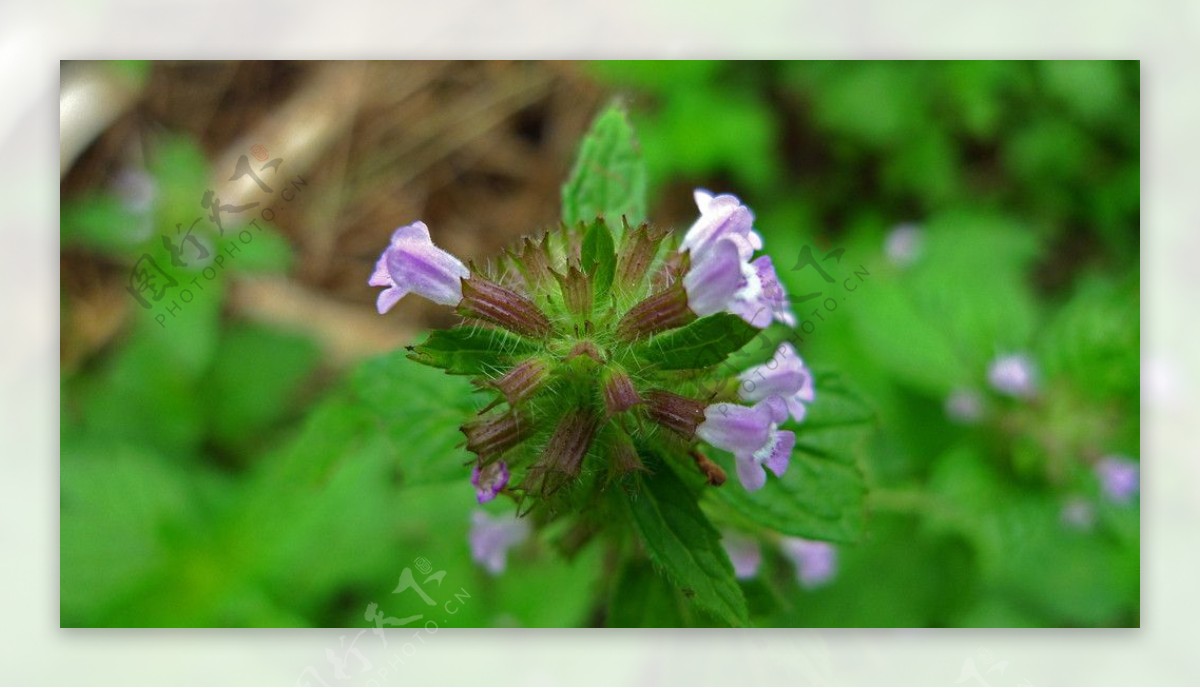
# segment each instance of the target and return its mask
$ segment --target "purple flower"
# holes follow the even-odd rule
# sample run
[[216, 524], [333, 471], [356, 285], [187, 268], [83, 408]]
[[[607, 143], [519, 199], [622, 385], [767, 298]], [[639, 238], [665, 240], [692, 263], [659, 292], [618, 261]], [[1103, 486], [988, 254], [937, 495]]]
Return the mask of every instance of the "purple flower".
[[947, 396], [945, 403], [945, 412], [950, 419], [956, 422], [964, 424], [972, 424], [978, 421], [983, 415], [983, 398], [977, 391], [970, 389], [957, 389]]
[[503, 461], [498, 461], [482, 467], [476, 465], [472, 471], [471, 483], [476, 489], [478, 503], [482, 504], [494, 499], [497, 495], [508, 483], [511, 476], [507, 464]]
[[387, 249], [382, 253], [369, 280], [369, 286], [388, 287], [378, 296], [377, 307], [380, 314], [387, 313], [405, 294], [414, 293], [442, 305], [457, 305], [462, 299], [461, 280], [469, 277], [470, 273], [464, 264], [453, 255], [433, 245], [427, 226], [419, 221], [396, 230]]
[[752, 254], [762, 247], [762, 238], [753, 228], [753, 214], [734, 195], [713, 196], [703, 189], [697, 189], [694, 196], [701, 215], [685, 235], [679, 250], [690, 252], [691, 267], [683, 279], [689, 307], [696, 315], [704, 316], [726, 311], [734, 313], [756, 327], [765, 328], [775, 319], [794, 327], [796, 319], [789, 306], [786, 294], [769, 256], [761, 256], [751, 261]]
[[766, 363], [752, 367], [740, 374], [739, 396], [745, 401], [758, 402], [773, 396], [783, 399], [791, 416], [798, 422], [804, 419], [806, 412], [806, 404], [812, 403], [815, 397], [812, 375], [794, 348], [790, 343], [784, 342], [778, 348], [772, 359]]
[[123, 207], [135, 215], [144, 215], [153, 210], [154, 204], [159, 194], [158, 186], [156, 180], [146, 172], [136, 168], [128, 167], [123, 169], [117, 174], [112, 186]]
[[988, 375], [989, 382], [999, 392], [1017, 398], [1028, 398], [1034, 396], [1037, 390], [1037, 376], [1035, 364], [1028, 355], [1019, 353], [999, 357], [993, 361], [989, 368]]
[[751, 407], [725, 403], [714, 404], [705, 408], [704, 420], [696, 429], [696, 435], [713, 446], [734, 453], [738, 477], [747, 491], [759, 490], [766, 482], [765, 466], [777, 476], [782, 476], [787, 469], [795, 440], [794, 432], [778, 430], [778, 423], [787, 418], [787, 405], [781, 398], [772, 396]]
[[696, 315], [707, 316], [727, 310], [736, 295], [747, 283], [743, 261], [736, 243], [728, 239], [718, 239], [706, 252], [692, 255], [692, 265], [682, 280], [688, 299], [688, 306]]
[[724, 532], [722, 536], [722, 543], [732, 563], [736, 578], [740, 580], [750, 579], [756, 576], [761, 565], [762, 555], [759, 543], [754, 539], [732, 532]]
[[781, 550], [794, 564], [798, 582], [806, 589], [816, 588], [828, 582], [835, 576], [837, 568], [837, 550], [829, 543], [798, 538], [786, 537], [781, 540]]
[[788, 302], [786, 292], [779, 280], [770, 257], [763, 254], [748, 264], [742, 264], [745, 285], [733, 295], [729, 309], [755, 327], [765, 328], [775, 319], [789, 326], [795, 327], [796, 319]]
[[888, 234], [885, 240], [885, 253], [890, 262], [896, 266], [903, 267], [910, 265], [915, 262], [922, 252], [924, 241], [923, 231], [916, 225], [909, 223], [905, 223], [897, 226]]
[[483, 566], [490, 574], [497, 575], [503, 572], [506, 567], [508, 550], [526, 540], [530, 533], [529, 523], [513, 515], [509, 516], [490, 517], [485, 511], [475, 511], [472, 515], [472, 521], [469, 537], [472, 559]]
[[1103, 458], [1096, 464], [1095, 471], [1100, 480], [1102, 492], [1109, 501], [1120, 504], [1129, 503], [1140, 490], [1140, 469], [1138, 463], [1122, 456], [1108, 456]]
[[1095, 510], [1093, 504], [1083, 497], [1072, 497], [1063, 504], [1060, 513], [1060, 519], [1063, 524], [1072, 529], [1080, 531], [1090, 531], [1095, 524]]
[[748, 260], [754, 251], [762, 248], [762, 238], [753, 228], [754, 215], [737, 197], [728, 194], [715, 196], [703, 189], [695, 189], [694, 198], [701, 215], [684, 236], [680, 249], [690, 251], [694, 263], [701, 260], [723, 239], [729, 239], [737, 248], [742, 261]]

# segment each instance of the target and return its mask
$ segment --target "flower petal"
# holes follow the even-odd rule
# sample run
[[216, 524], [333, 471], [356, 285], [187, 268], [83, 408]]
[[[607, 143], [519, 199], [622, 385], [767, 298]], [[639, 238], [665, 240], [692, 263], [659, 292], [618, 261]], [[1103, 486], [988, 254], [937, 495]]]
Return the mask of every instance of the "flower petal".
[[388, 287], [393, 286], [392, 280], [387, 268], [387, 259], [388, 251], [385, 251], [377, 261], [373, 272], [368, 282], [369, 286], [382, 287]]
[[729, 557], [734, 569], [735, 577], [741, 580], [750, 579], [757, 575], [762, 559], [762, 552], [758, 541], [746, 536], [731, 532], [723, 532], [721, 541]]
[[475, 511], [472, 515], [472, 523], [468, 537], [473, 561], [481, 564], [491, 575], [498, 575], [506, 569], [508, 551], [528, 538], [530, 531], [529, 523], [514, 516], [502, 516], [493, 518], [483, 511]]
[[393, 286], [381, 292], [377, 299], [377, 310], [381, 315], [386, 313], [404, 296], [408, 293], [406, 290]]
[[414, 242], [418, 244], [432, 244], [432, 240], [427, 225], [421, 221], [417, 221], [409, 225], [403, 226], [394, 231], [391, 240], [392, 245], [398, 245], [405, 242]]
[[771, 421], [768, 412], [760, 406], [751, 408], [735, 404], [721, 403], [712, 405], [705, 409], [705, 420], [696, 428], [696, 435], [713, 446], [738, 455], [750, 456], [767, 442], [769, 429]]
[[768, 444], [754, 454], [754, 459], [767, 468], [778, 477], [782, 477], [789, 465], [791, 456], [795, 443], [795, 434], [790, 431], [784, 431], [772, 430]]
[[787, 537], [780, 541], [782, 552], [792, 560], [795, 567], [797, 580], [804, 588], [815, 588], [827, 583], [837, 574], [837, 551], [830, 543], [807, 540], [801, 538]]
[[684, 288], [688, 296], [688, 306], [696, 315], [705, 316], [725, 311], [728, 307], [733, 297], [746, 284], [742, 268], [742, 260], [736, 245], [730, 241], [719, 241], [708, 254], [699, 258], [698, 262], [693, 264], [683, 279]]
[[750, 492], [756, 491], [760, 489], [765, 485], [766, 479], [766, 473], [762, 465], [754, 459], [752, 455], [738, 455], [736, 458], [736, 470], [739, 480], [744, 488]]
[[388, 270], [394, 283], [430, 300], [443, 305], [455, 305], [462, 300], [461, 278], [469, 277], [469, 271], [456, 257], [432, 245], [404, 244], [393, 249], [388, 257]]
[[482, 504], [493, 500], [508, 483], [511, 475], [506, 463], [502, 460], [483, 467], [476, 465], [473, 469], [471, 477], [471, 483], [476, 489], [478, 503]]
[[[787, 412], [799, 423], [806, 415], [806, 405], [815, 399], [813, 376], [790, 343], [783, 342], [769, 362], [749, 368], [738, 376], [741, 381], [739, 388], [739, 398], [748, 401], [760, 401], [775, 396], [782, 398], [786, 406]], [[782, 418], [775, 421], [782, 422]]]
[[737, 197], [726, 194], [714, 197], [702, 190], [697, 190], [694, 195], [701, 215], [685, 234], [679, 250], [690, 250], [694, 259], [701, 259], [721, 238], [730, 238], [734, 240], [743, 258], [747, 260], [754, 250], [762, 246], [761, 237], [752, 228], [754, 217], [748, 208], [742, 204]]

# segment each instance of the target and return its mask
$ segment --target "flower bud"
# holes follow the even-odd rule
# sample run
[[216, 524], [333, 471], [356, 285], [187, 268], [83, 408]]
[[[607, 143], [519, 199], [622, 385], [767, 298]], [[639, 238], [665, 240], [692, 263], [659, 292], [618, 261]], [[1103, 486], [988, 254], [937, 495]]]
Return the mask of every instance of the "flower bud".
[[645, 223], [637, 227], [625, 229], [625, 240], [617, 257], [614, 283], [630, 291], [637, 291], [644, 284], [645, 277], [657, 254], [662, 241], [668, 235], [667, 231], [653, 228]]
[[545, 338], [553, 331], [550, 321], [537, 305], [527, 298], [515, 292], [476, 275], [472, 274], [469, 278], [462, 280], [462, 299], [458, 306], [458, 312], [465, 317], [476, 318], [496, 324], [518, 334], [540, 339]]
[[460, 428], [467, 440], [467, 449], [477, 455], [481, 461], [486, 462], [520, 443], [527, 438], [532, 428], [529, 422], [513, 410], [483, 418], [479, 418], [467, 423]]
[[627, 373], [618, 369], [609, 369], [604, 376], [602, 393], [606, 411], [609, 417], [619, 414], [642, 402], [641, 398], [635, 388], [631, 379]]
[[562, 417], [548, 441], [539, 461], [531, 471], [527, 480], [536, 484], [540, 481], [540, 491], [545, 495], [555, 491], [568, 481], [579, 475], [583, 461], [599, 427], [599, 419], [588, 409], [577, 408], [569, 411]]
[[608, 446], [610, 454], [610, 475], [616, 477], [633, 472], [646, 470], [631, 438], [625, 431], [614, 425], [610, 427], [609, 435], [610, 439]]
[[689, 440], [693, 437], [698, 426], [705, 420], [705, 404], [698, 401], [663, 390], [652, 390], [646, 394], [647, 410], [652, 420]]
[[651, 296], [637, 304], [624, 315], [617, 325], [617, 337], [625, 341], [634, 341], [663, 331], [680, 327], [689, 323], [696, 319], [696, 314], [689, 308], [688, 295], [681, 282], [676, 282], [665, 290]]
[[552, 273], [560, 286], [564, 304], [571, 313], [577, 316], [586, 318], [592, 314], [593, 299], [592, 280], [575, 265], [570, 265], [565, 275], [556, 272]]
[[523, 277], [530, 293], [540, 292], [550, 285], [552, 272], [547, 255], [548, 235], [544, 235], [539, 243], [535, 243], [533, 239], [527, 237], [521, 242], [520, 253], [509, 252], [512, 262]]
[[539, 359], [530, 359], [513, 368], [503, 376], [491, 382], [492, 386], [501, 391], [510, 406], [515, 406], [535, 393], [540, 387], [548, 375], [546, 364]]

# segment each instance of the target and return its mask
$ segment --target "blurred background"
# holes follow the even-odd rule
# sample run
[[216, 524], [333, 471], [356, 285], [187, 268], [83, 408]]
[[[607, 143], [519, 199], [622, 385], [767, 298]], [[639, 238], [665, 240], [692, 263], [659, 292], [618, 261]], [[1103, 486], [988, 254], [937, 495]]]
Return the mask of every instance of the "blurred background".
[[366, 278], [394, 227], [423, 218], [440, 244], [460, 257], [484, 259], [515, 238], [558, 222], [558, 191], [592, 115], [615, 96], [629, 104], [649, 168], [653, 221], [683, 230], [693, 220], [692, 188], [737, 193], [750, 207], [794, 299], [805, 326], [800, 352], [813, 366], [837, 368], [858, 386], [878, 417], [860, 466], [870, 487], [864, 540], [839, 549], [838, 573], [821, 588], [770, 588], [787, 599], [755, 621], [778, 626], [1131, 626], [1139, 624], [1139, 70], [1137, 62], [254, 63], [63, 63], [61, 95], [61, 621], [64, 626], [374, 626], [377, 612], [396, 619], [416, 609], [392, 593], [402, 570], [420, 558], [446, 573], [444, 588], [472, 594], [450, 625], [602, 625], [605, 572], [594, 554], [566, 562], [536, 543], [514, 554], [508, 573], [494, 579], [472, 565], [465, 539], [473, 497], [456, 464], [423, 475], [405, 467], [399, 452], [449, 453], [463, 396], [434, 376], [387, 381], [371, 375], [371, 358], [406, 344], [422, 329], [449, 324], [449, 310], [411, 299], [379, 318]]

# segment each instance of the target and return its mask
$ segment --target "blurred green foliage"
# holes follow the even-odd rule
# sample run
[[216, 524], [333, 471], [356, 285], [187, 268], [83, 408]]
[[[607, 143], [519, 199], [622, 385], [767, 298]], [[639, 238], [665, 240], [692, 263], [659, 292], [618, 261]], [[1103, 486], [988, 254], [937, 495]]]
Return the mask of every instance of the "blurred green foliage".
[[[868, 509], [863, 523], [841, 524], [835, 514], [808, 514], [829, 539], [860, 532], [855, 543], [838, 545], [839, 571], [833, 582], [812, 591], [799, 585], [784, 555], [768, 547], [759, 577], [740, 583], [750, 607], [723, 611], [762, 626], [1126, 626], [1139, 624], [1139, 507], [1105, 500], [1092, 467], [1105, 454], [1139, 458], [1139, 66], [1133, 62], [636, 62], [592, 64], [596, 78], [627, 98], [645, 157], [651, 199], [661, 202], [699, 186], [737, 194], [751, 209], [792, 297], [803, 322], [799, 352], [817, 370], [838, 369], [818, 377], [808, 450], [817, 457], [839, 428], [821, 417], [838, 402], [841, 379], [854, 383], [877, 420], [862, 465]], [[513, 551], [506, 574], [492, 578], [471, 562], [466, 537], [474, 497], [462, 478], [469, 459], [455, 429], [477, 404], [468, 384], [393, 354], [367, 362], [331, 386], [322, 374], [319, 350], [305, 335], [242, 322], [223, 314], [228, 281], [239, 272], [287, 270], [288, 245], [268, 227], [165, 328], [142, 308], [118, 342], [77, 370], [63, 370], [61, 415], [61, 621], [64, 626], [371, 626], [368, 604], [397, 619], [427, 612], [422, 599], [392, 593], [403, 570], [422, 557], [447, 575], [428, 591], [439, 605], [467, 592], [444, 626], [711, 625], [641, 562], [606, 576], [602, 553], [590, 547], [568, 562], [540, 539]], [[64, 201], [61, 242], [128, 267], [146, 252], [183, 284], [196, 272], [172, 266], [159, 238], [194, 218], [211, 172], [195, 144], [169, 136], [154, 143], [147, 171], [156, 190], [149, 210], [133, 208], [112, 191]], [[1038, 365], [1040, 393], [1027, 401], [991, 391], [987, 367], [998, 355], [1026, 351]], [[797, 470], [774, 489], [821, 492], [822, 478], [861, 491], [862, 477], [841, 481]], [[913, 223], [919, 240], [909, 259], [889, 258], [885, 246], [901, 223]], [[980, 417], [970, 423], [947, 415], [947, 399], [963, 389], [979, 395]], [[1073, 500], [1089, 504], [1095, 518], [1086, 526], [1070, 525], [1064, 511]], [[834, 282], [801, 260], [807, 246]], [[751, 508], [725, 496], [713, 510]], [[838, 473], [838, 463], [793, 463]], [[233, 240], [206, 234], [216, 252]], [[782, 514], [779, 531], [806, 514]]]

